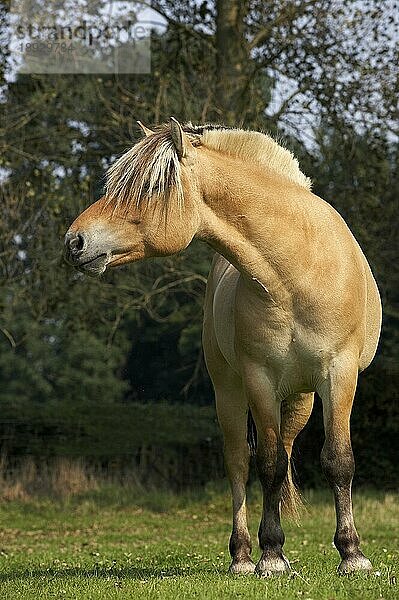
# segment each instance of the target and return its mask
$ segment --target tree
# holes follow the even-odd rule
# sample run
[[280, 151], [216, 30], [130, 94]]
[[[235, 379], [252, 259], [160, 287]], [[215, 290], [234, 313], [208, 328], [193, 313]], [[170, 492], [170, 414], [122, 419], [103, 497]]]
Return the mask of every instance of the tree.
[[[386, 2], [365, 1], [360, 4], [345, 0], [296, 0], [290, 3], [284, 0], [252, 1], [225, 0], [181, 3], [168, 0], [156, 0], [151, 4], [168, 22], [170, 31], [183, 40], [189, 37], [193, 43], [202, 47], [207, 55], [206, 64], [212, 66], [214, 77], [207, 94], [203, 95], [204, 108], [202, 118], [210, 117], [222, 122], [275, 129], [277, 125], [296, 135], [308, 133], [321, 116], [330, 123], [343, 115], [350, 122], [358, 121], [361, 125], [388, 123], [397, 134], [397, 110], [396, 99], [398, 87], [398, 51], [395, 42], [398, 32], [398, 3], [393, 0]], [[180, 71], [179, 76], [190, 79]]]
[[[8, 83], [1, 101], [2, 127], [0, 166], [10, 176], [2, 188], [2, 212], [0, 218], [0, 335], [0, 370], [3, 380], [0, 402], [59, 402], [98, 402], [163, 399], [201, 404], [213, 402], [200, 355], [201, 303], [211, 250], [195, 243], [186, 253], [169, 259], [149, 261], [108, 273], [101, 282], [84, 278], [61, 263], [63, 234], [75, 215], [102, 193], [103, 175], [108, 165], [138, 138], [137, 117], [149, 125], [167, 120], [170, 115], [199, 122], [212, 120], [290, 135], [290, 146], [295, 148], [305, 172], [313, 178], [315, 191], [333, 203], [349, 222], [370, 260], [383, 293], [385, 308], [384, 333], [378, 365], [379, 373], [391, 373], [397, 348], [396, 247], [393, 224], [397, 214], [397, 91], [397, 70], [394, 15], [395, 1], [353, 3], [341, 0], [204, 1], [156, 0], [152, 4], [166, 22], [165, 31], [153, 34], [151, 75], [88, 75], [84, 76], [18, 75]], [[384, 398], [379, 419], [396, 423], [389, 400], [393, 392], [391, 383], [382, 388], [377, 374], [360, 390], [369, 420], [376, 414], [374, 397]], [[2, 23], [6, 21], [5, 3], [0, 3]], [[2, 54], [4, 73], [8, 55]]]

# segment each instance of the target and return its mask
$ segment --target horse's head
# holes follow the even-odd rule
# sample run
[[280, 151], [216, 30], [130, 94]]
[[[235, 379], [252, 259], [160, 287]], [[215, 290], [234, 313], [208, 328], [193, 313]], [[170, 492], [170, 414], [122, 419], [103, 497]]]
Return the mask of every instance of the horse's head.
[[176, 119], [171, 119], [170, 124], [154, 131], [141, 126], [146, 136], [119, 159], [109, 170], [105, 196], [90, 206], [75, 219], [65, 237], [66, 259], [76, 267], [92, 274], [101, 274], [109, 266], [117, 266], [147, 257], [173, 254], [187, 247], [200, 227], [200, 213], [199, 208], [200, 196], [193, 172], [196, 150]]

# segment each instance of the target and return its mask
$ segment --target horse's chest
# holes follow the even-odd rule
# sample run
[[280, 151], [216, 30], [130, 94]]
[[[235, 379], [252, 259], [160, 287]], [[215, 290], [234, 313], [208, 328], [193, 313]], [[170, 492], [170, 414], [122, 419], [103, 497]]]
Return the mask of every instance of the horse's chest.
[[219, 348], [227, 362], [236, 372], [240, 372], [240, 356], [244, 353], [248, 356], [252, 356], [256, 362], [260, 361], [269, 364], [278, 364], [283, 365], [290, 361], [290, 346], [292, 342], [292, 324], [286, 313], [273, 306], [269, 309], [263, 310], [260, 314], [251, 307], [243, 311], [237, 299], [236, 277], [226, 277], [215, 291], [213, 306], [213, 318], [215, 333]]
[[328, 364], [330, 352], [324, 345], [323, 337], [313, 335], [298, 324], [291, 312], [272, 301], [257, 303], [241, 293], [236, 276], [225, 277], [215, 291], [213, 306], [213, 318], [216, 338], [220, 349], [229, 365], [238, 373], [242, 372], [244, 360], [268, 369], [274, 380], [285, 382], [294, 388], [308, 387], [313, 380], [315, 373], [321, 374]]
[[235, 323], [234, 351], [239, 371], [245, 378], [245, 373], [252, 372], [253, 367], [266, 373], [268, 377], [273, 383], [277, 393], [283, 398], [293, 393], [313, 390], [327, 375], [331, 358], [331, 354], [324, 344], [322, 339], [304, 336], [294, 322], [293, 324], [284, 323], [284, 318], [278, 319], [275, 314], [273, 319], [254, 320], [251, 328], [246, 320], [242, 323], [238, 317]]

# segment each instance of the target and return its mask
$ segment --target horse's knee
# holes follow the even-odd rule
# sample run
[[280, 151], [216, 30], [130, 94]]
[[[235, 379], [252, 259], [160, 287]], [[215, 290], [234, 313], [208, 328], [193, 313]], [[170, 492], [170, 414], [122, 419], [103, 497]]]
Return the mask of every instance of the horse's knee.
[[279, 491], [286, 477], [288, 469], [288, 455], [282, 441], [274, 435], [266, 439], [266, 443], [259, 444], [256, 459], [258, 474], [264, 490], [272, 494]]
[[237, 438], [225, 437], [223, 450], [224, 454], [224, 461], [227, 474], [230, 479], [236, 479], [237, 477], [241, 477], [246, 480], [248, 477], [250, 457], [250, 453], [248, 445], [245, 438], [243, 439], [236, 437]]
[[355, 471], [355, 463], [352, 449], [350, 444], [343, 448], [333, 446], [333, 445], [326, 441], [321, 452], [321, 464], [323, 472], [330, 486], [334, 486], [345, 487], [350, 485]]

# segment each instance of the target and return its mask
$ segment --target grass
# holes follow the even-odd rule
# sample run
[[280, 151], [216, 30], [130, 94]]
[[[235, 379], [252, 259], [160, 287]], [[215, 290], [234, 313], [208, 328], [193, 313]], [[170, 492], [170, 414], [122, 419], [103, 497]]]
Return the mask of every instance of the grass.
[[[370, 575], [336, 576], [336, 568], [339, 558], [331, 543], [334, 524], [332, 500], [328, 493], [308, 493], [308, 512], [304, 515], [301, 527], [285, 522], [286, 541], [285, 550], [293, 569], [292, 575], [261, 580], [253, 576], [235, 577], [226, 574], [229, 563], [227, 546], [230, 529], [230, 505], [227, 491], [210, 490], [198, 497], [176, 496], [166, 493], [134, 493], [126, 489], [109, 487], [56, 501], [43, 499], [3, 502], [0, 507], [1, 530], [0, 539], [0, 599], [128, 599], [226, 599], [235, 598], [300, 600], [395, 599], [399, 597], [398, 576], [399, 543], [397, 525], [399, 516], [398, 499], [394, 494], [362, 493], [354, 496], [357, 521], [363, 540], [362, 548], [373, 562], [374, 572]], [[251, 531], [255, 534], [260, 508], [260, 495], [255, 489], [250, 496]]]

